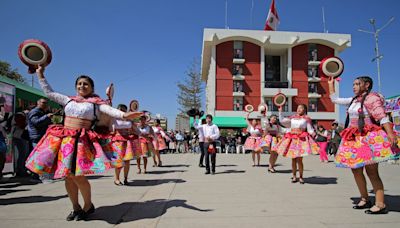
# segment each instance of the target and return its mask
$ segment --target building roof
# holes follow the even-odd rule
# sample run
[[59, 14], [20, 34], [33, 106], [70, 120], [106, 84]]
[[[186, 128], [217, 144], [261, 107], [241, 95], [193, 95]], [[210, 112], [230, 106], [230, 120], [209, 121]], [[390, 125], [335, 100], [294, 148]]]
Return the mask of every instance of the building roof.
[[46, 96], [43, 91], [42, 91], [38, 89], [22, 83], [16, 81], [5, 76], [1, 75], [0, 76], [0, 82], [3, 82], [8, 84], [13, 85], [18, 89], [19, 89], [30, 92], [31, 93], [41, 96], [46, 97]]
[[351, 46], [351, 34], [345, 34], [321, 33], [274, 31], [252, 30], [220, 29], [213, 29], [205, 28], [203, 36], [202, 61], [201, 65], [202, 77], [203, 81], [207, 79], [208, 74], [211, 61], [211, 57], [212, 47], [219, 44], [227, 41], [238, 40], [247, 41], [265, 47], [272, 48], [271, 46], [278, 48], [287, 48], [296, 46], [303, 43], [314, 43], [326, 45], [340, 52]]

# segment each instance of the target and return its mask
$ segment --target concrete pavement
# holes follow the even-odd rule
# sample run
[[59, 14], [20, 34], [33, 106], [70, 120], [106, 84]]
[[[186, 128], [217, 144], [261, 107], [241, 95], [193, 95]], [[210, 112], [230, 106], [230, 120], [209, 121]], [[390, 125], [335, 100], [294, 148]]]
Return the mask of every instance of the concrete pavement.
[[304, 158], [306, 184], [290, 183], [291, 172], [290, 159], [278, 158], [277, 174], [267, 174], [267, 160], [269, 155], [262, 154], [262, 167], [251, 167], [251, 154], [217, 154], [217, 175], [204, 175], [204, 169], [198, 167], [198, 155], [188, 154], [169, 154], [162, 156], [164, 167], [151, 167], [153, 161], [149, 161], [148, 174], [136, 174], [137, 169], [134, 160], [131, 166], [129, 186], [114, 186], [113, 181], [113, 169], [102, 176], [90, 176], [93, 201], [97, 211], [88, 221], [68, 222], [64, 219], [72, 209], [62, 181], [49, 184], [29, 184], [14, 178], [0, 184], [0, 227], [94, 227], [98, 228], [107, 227], [229, 227], [357, 227], [396, 227], [400, 225], [400, 165], [380, 164], [380, 173], [385, 185], [386, 202], [390, 211], [388, 215], [365, 215], [363, 211], [352, 210], [352, 203], [359, 195], [350, 170], [335, 168], [333, 163], [320, 163], [317, 155]]

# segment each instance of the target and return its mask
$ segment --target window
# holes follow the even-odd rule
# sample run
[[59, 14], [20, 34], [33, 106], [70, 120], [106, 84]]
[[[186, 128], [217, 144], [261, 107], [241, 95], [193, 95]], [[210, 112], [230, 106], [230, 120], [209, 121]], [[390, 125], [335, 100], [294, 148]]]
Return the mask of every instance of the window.
[[314, 66], [309, 66], [308, 69], [308, 77], [313, 78], [315, 78], [319, 77], [318, 70], [318, 68]]
[[271, 56], [267, 55], [266, 57], [265, 55], [265, 81], [280, 81], [281, 79], [281, 72], [280, 67], [281, 57], [279, 56]]
[[318, 88], [318, 84], [316, 83], [309, 83], [309, 85], [308, 89], [309, 93], [318, 93], [318, 89], [316, 88]]
[[[277, 112], [278, 110], [278, 106], [276, 106], [273, 102], [273, 97], [266, 97], [265, 99], [264, 97], [264, 102], [267, 106], [268, 107], [268, 111], [273, 111]], [[287, 101], [283, 107], [283, 112], [287, 112], [288, 110], [288, 103]]]
[[235, 111], [243, 111], [243, 98], [241, 97], [236, 97], [234, 98], [233, 109]]
[[308, 111], [311, 112], [317, 112], [318, 110], [318, 99], [316, 98], [310, 98], [309, 100]]
[[233, 67], [233, 75], [242, 75], [243, 73], [243, 66], [239, 64], [234, 64]]
[[234, 58], [237, 58], [242, 59], [243, 57], [243, 42], [241, 41], [234, 41]]
[[233, 81], [233, 92], [243, 92], [243, 82], [241, 81]]
[[317, 45], [315, 44], [310, 44], [308, 45], [309, 61], [316, 61], [318, 60], [318, 56]]

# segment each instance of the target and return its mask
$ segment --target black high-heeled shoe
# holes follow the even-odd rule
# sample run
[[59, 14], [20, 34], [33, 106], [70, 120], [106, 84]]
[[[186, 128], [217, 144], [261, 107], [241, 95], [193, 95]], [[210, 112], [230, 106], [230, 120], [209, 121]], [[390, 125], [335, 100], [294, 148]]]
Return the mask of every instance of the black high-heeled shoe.
[[77, 216], [83, 212], [83, 210], [82, 209], [75, 211], [75, 210], [70, 213], [66, 218], [66, 221], [71, 221], [75, 220]]
[[376, 205], [375, 206], [381, 209], [377, 211], [371, 211], [371, 209], [370, 209], [363, 211], [367, 214], [387, 214], [388, 212], [387, 208], [386, 207], [386, 206], [382, 208]]
[[361, 199], [360, 202], [362, 201], [366, 203], [365, 204], [360, 206], [361, 205], [356, 204], [358, 205], [353, 206], [353, 209], [358, 209], [356, 210], [370, 208], [372, 207], [372, 205], [371, 201], [367, 200], [365, 200]]
[[82, 213], [81, 213], [76, 217], [76, 221], [86, 220], [89, 215], [95, 212], [95, 208], [93, 204], [92, 205], [89, 209], [88, 211], [82, 211]]

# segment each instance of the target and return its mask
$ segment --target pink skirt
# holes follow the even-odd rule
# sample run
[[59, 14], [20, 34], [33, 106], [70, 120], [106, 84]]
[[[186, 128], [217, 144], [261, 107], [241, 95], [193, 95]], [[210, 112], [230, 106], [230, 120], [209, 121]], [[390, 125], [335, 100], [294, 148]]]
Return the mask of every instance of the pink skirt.
[[26, 162], [26, 167], [33, 172], [39, 174], [54, 174], [54, 178], [62, 178], [71, 174], [76, 176], [102, 173], [111, 168], [110, 160], [107, 157], [102, 147], [99, 143], [99, 136], [93, 130], [80, 129], [74, 130], [65, 128], [61, 125], [51, 125], [37, 145], [30, 154]]
[[115, 134], [114, 136], [113, 134], [111, 141], [111, 145], [113, 153], [112, 165], [117, 168], [120, 168], [124, 166], [124, 161], [129, 161], [133, 159], [134, 158], [134, 154], [139, 148], [140, 147], [138, 137], [134, 136], [135, 135], [124, 136], [119, 134]]
[[397, 159], [400, 155], [400, 148], [392, 148], [388, 140], [386, 132], [381, 127], [374, 125], [366, 125], [364, 129], [365, 135], [361, 136], [358, 132], [358, 128], [354, 127], [350, 127], [343, 130], [341, 134], [342, 136], [342, 140], [335, 158], [335, 163], [337, 167], [353, 168], [352, 169], [363, 167], [370, 164], [373, 164], [389, 160]]
[[292, 158], [303, 157], [312, 154], [318, 154], [319, 148], [318, 144], [317, 144], [307, 132], [301, 132], [303, 133], [299, 134], [286, 133], [281, 141], [277, 144], [275, 148], [277, 153], [283, 155], [281, 156]]
[[251, 150], [257, 152], [261, 152], [262, 149], [261, 144], [262, 146], [262, 141], [261, 137], [249, 136], [246, 140], [244, 145], [244, 149], [247, 150]]

